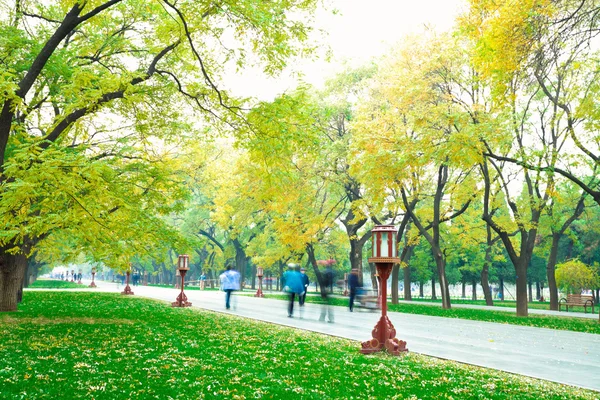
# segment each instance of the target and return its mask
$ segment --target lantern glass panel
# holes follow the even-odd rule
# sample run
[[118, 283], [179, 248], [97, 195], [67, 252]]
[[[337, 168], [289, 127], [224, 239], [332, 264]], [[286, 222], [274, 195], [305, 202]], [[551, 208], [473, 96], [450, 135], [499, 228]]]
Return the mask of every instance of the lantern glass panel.
[[387, 232], [381, 232], [381, 252], [379, 256], [382, 257], [390, 257], [389, 251], [388, 250], [388, 237], [389, 233]]

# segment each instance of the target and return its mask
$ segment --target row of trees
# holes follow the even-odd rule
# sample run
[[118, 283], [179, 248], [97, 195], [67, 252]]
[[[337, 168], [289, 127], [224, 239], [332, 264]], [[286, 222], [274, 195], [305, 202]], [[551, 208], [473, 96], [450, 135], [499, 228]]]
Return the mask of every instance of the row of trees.
[[[320, 90], [304, 85], [271, 101], [254, 103], [233, 98], [216, 86], [216, 79], [230, 61], [242, 64], [250, 58], [249, 47], [265, 62], [267, 72], [276, 72], [289, 57], [309, 53], [307, 20], [293, 18], [316, 7], [313, 1], [290, 1], [275, 5], [244, 1], [233, 4], [115, 1], [100, 2], [61, 2], [61, 6], [26, 8], [16, 0], [1, 27], [12, 36], [1, 49], [8, 73], [0, 77], [4, 90], [0, 130], [7, 136], [2, 167], [3, 253], [0, 264], [0, 310], [16, 309], [16, 292], [28, 257], [53, 263], [68, 261], [80, 256], [122, 270], [132, 261], [148, 270], [173, 269], [172, 254], [191, 253], [203, 269], [216, 271], [233, 259], [244, 275], [257, 264], [277, 273], [288, 262], [303, 262], [321, 282], [319, 259], [336, 258], [340, 266], [362, 268], [372, 225], [393, 222], [399, 229], [405, 298], [410, 298], [410, 282], [438, 281], [444, 308], [451, 308], [448, 285], [460, 279], [480, 280], [487, 304], [492, 304], [490, 278], [516, 280], [517, 315], [527, 315], [528, 283], [545, 281], [531, 270], [544, 264], [552, 309], [559, 305], [554, 266], [560, 261], [577, 256], [589, 265], [599, 262], [596, 219], [600, 196], [596, 171], [598, 164], [597, 105], [596, 2], [520, 0], [518, 6], [472, 0], [470, 11], [460, 18], [455, 31], [408, 37], [388, 55], [370, 65], [340, 74]], [[396, 297], [401, 268], [394, 269], [392, 279]], [[191, 112], [205, 120], [190, 123]]]

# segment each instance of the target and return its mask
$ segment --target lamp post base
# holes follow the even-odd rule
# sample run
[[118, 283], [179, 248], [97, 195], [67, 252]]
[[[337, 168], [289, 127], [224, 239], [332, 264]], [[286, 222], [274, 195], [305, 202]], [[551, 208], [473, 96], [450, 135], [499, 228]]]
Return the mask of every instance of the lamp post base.
[[258, 289], [254, 296], [255, 297], [264, 297], [264, 295], [261, 289]]
[[408, 352], [405, 341], [400, 340], [395, 337], [396, 331], [393, 325], [387, 316], [382, 316], [372, 331], [372, 339], [367, 341], [362, 342], [360, 352], [364, 354], [369, 354], [385, 350], [392, 355], [399, 355], [404, 352]]
[[175, 302], [172, 303], [172, 307], [189, 307], [193, 304], [191, 302], [187, 301], [187, 297], [182, 291], [178, 297], [177, 297]]
[[134, 295], [134, 293], [128, 283], [125, 287], [123, 292], [121, 292], [121, 295]]
[[92, 281], [90, 285], [87, 287], [94, 288], [98, 286]]

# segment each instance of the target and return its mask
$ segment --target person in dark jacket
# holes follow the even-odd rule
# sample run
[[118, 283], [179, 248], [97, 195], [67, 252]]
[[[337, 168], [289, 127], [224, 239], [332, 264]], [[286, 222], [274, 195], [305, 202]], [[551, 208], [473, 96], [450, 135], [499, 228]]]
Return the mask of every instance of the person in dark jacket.
[[348, 284], [350, 292], [349, 299], [349, 308], [350, 312], [353, 312], [353, 306], [359, 284], [358, 268], [353, 268], [351, 271], [350, 275], [348, 277]]
[[310, 283], [308, 276], [307, 277], [305, 268], [301, 268], [300, 271], [304, 288], [304, 294], [301, 295], [299, 299], [300, 306], [303, 306], [305, 302], [307, 290]]

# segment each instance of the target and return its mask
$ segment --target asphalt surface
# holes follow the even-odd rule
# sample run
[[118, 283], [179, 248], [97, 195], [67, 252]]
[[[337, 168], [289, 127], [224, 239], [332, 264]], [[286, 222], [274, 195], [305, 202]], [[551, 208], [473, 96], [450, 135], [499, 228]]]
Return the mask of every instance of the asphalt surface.
[[[396, 337], [406, 341], [409, 351], [441, 358], [600, 391], [600, 335], [496, 323], [390, 312], [388, 316], [397, 331]], [[321, 305], [307, 303], [301, 316], [296, 302], [294, 318], [287, 317], [287, 302], [241, 295], [234, 296], [232, 310], [225, 310], [224, 292], [209, 290], [187, 290], [186, 294], [193, 307], [205, 309], [350, 339], [360, 341], [370, 340], [373, 328], [379, 319], [379, 312], [359, 311], [351, 312], [345, 307], [334, 307], [334, 323], [319, 321]], [[132, 290], [138, 296], [173, 302], [179, 293], [177, 289], [136, 286]], [[124, 286], [106, 282], [99, 282], [96, 291], [121, 292]], [[598, 318], [597, 315], [569, 312], [569, 316], [581, 316], [587, 318]], [[530, 309], [531, 313], [553, 314], [557, 312]], [[462, 305], [468, 308], [487, 308], [483, 306]], [[493, 307], [502, 311], [515, 311], [501, 307]], [[357, 342], [357, 351], [361, 348]]]

